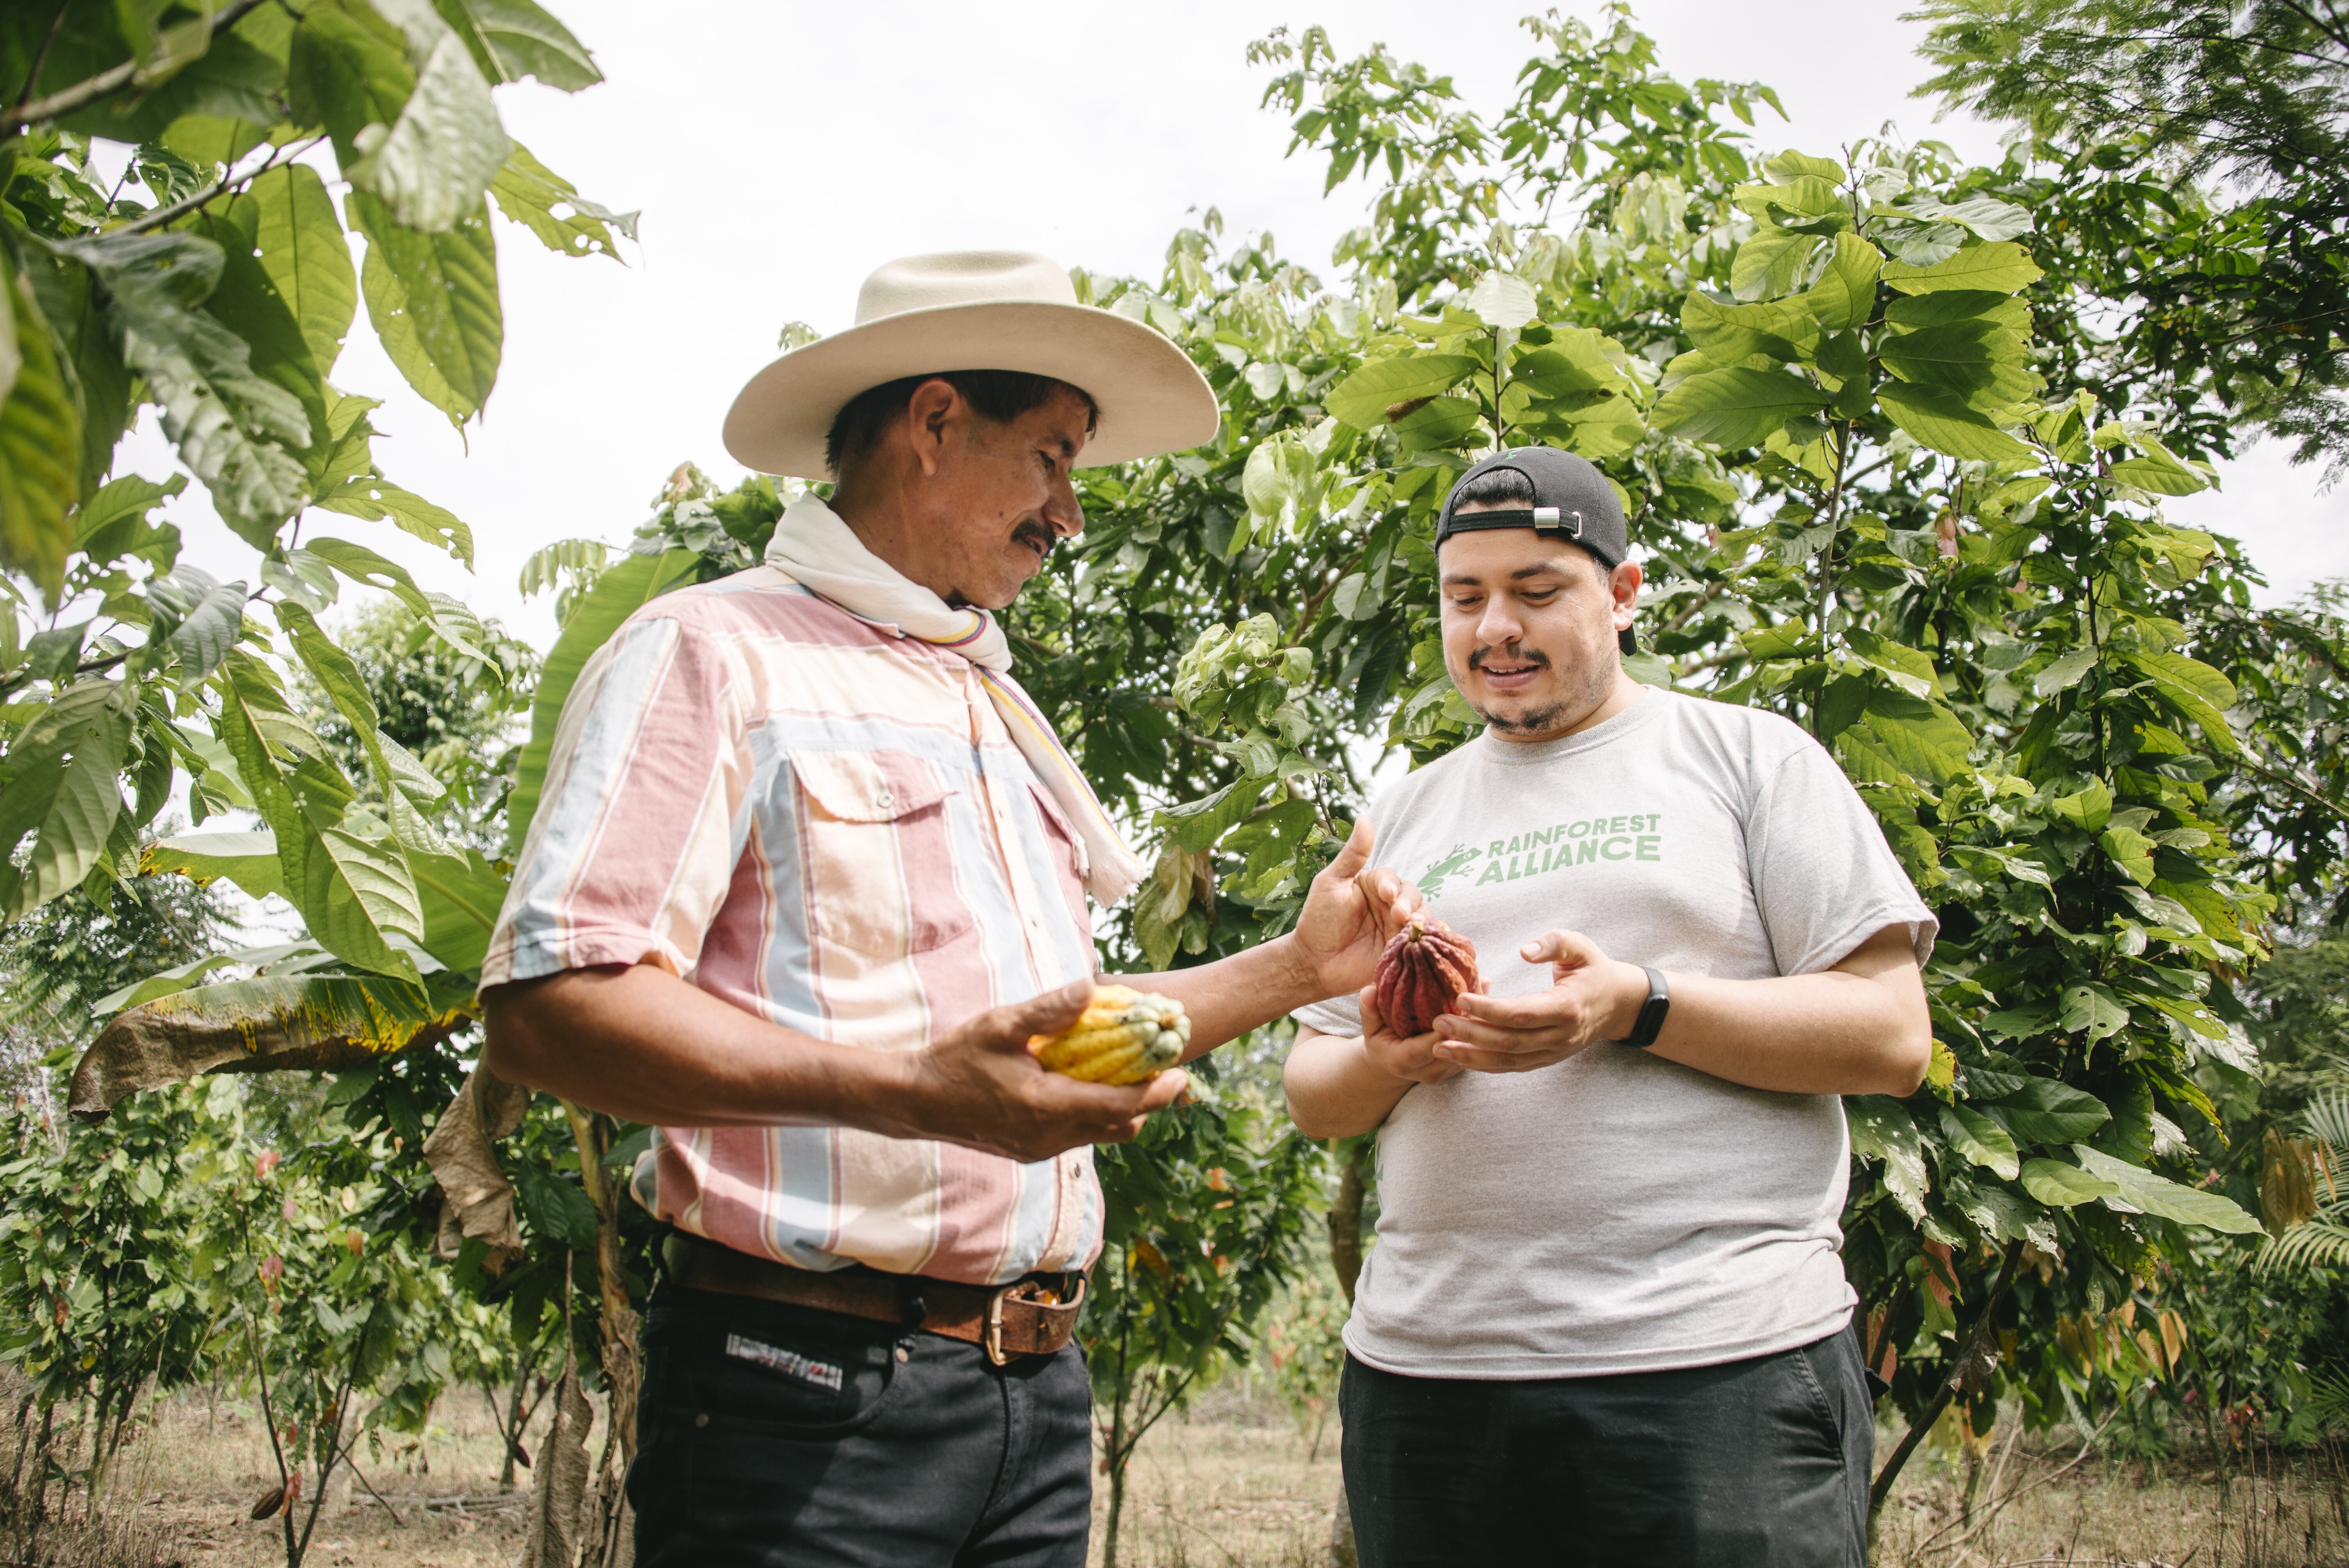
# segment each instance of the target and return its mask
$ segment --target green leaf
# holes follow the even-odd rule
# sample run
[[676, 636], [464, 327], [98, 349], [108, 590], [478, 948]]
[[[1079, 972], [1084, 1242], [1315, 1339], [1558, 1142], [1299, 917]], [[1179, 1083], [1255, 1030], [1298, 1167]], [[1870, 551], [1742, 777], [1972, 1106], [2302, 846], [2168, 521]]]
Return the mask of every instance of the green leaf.
[[2116, 825], [2106, 830], [2101, 836], [2101, 845], [2115, 863], [2141, 887], [2149, 884], [2154, 875], [2153, 853], [2156, 847], [2154, 842], [2131, 828]]
[[1732, 291], [1737, 300], [1750, 302], [1774, 297], [1790, 292], [1806, 272], [1808, 262], [1821, 242], [1814, 235], [1786, 231], [1766, 223], [1739, 247], [1732, 266]]
[[1903, 380], [1957, 392], [1976, 409], [1993, 410], [2012, 405], [2032, 395], [2036, 379], [2029, 372], [2023, 339], [2005, 328], [1978, 317], [1885, 337], [1878, 352], [1884, 365]]
[[1878, 389], [1878, 402], [1894, 424], [1927, 448], [1965, 460], [2019, 465], [2037, 461], [2032, 449], [2002, 430], [1955, 391], [1894, 380]]
[[352, 140], [362, 157], [344, 160], [344, 172], [355, 186], [378, 197], [398, 224], [426, 234], [445, 234], [480, 209], [485, 191], [512, 151], [492, 103], [487, 80], [463, 39], [419, 0], [406, 0], [390, 11], [406, 34], [408, 61], [416, 67], [413, 83], [388, 130], [365, 127]]
[[502, 317], [498, 287], [494, 241], [484, 207], [479, 205], [445, 233], [427, 234], [398, 224], [382, 203], [362, 190], [351, 192], [346, 209], [368, 243], [360, 283], [371, 321], [394, 364], [414, 389], [460, 426], [480, 410], [494, 384], [502, 353]]
[[441, 17], [464, 37], [484, 76], [493, 82], [510, 82], [533, 77], [545, 85], [571, 93], [605, 80], [587, 49], [557, 19], [529, 0], [434, 0]]
[[1952, 289], [1894, 299], [1884, 315], [1887, 326], [1910, 330], [1980, 319], [2011, 331], [2020, 337], [2029, 337], [2032, 324], [2029, 308], [2025, 303], [2004, 294], [1980, 290]]
[[1536, 317], [1537, 305], [1533, 289], [1523, 279], [1497, 271], [1488, 271], [1461, 298], [1461, 305], [1487, 327], [1505, 329], [1521, 328]]
[[1724, 305], [1700, 292], [1690, 294], [1682, 304], [1680, 325], [1695, 348], [1716, 365], [1731, 369], [1755, 353], [1784, 362], [1803, 358], [1819, 342], [1820, 324], [1799, 301], [1743, 305]]
[[1164, 828], [1171, 842], [1194, 854], [1210, 850], [1224, 834], [1247, 815], [1270, 784], [1270, 778], [1256, 777], [1239, 780], [1202, 798], [1157, 811], [1153, 825]]
[[[2062, 992], [2059, 1023], [2064, 1031], [2085, 1031], [2092, 1044], [2116, 1033], [2128, 1023], [2127, 1008], [2109, 988], [2099, 982], [2085, 982], [2067, 987]], [[2029, 1134], [2049, 1142], [2057, 1140], [2048, 1131]], [[2087, 1128], [2067, 1135], [2074, 1137], [2085, 1136]]]
[[575, 607], [542, 670], [533, 702], [530, 736], [523, 750], [508, 805], [509, 852], [519, 853], [537, 805], [562, 710], [586, 661], [636, 609], [690, 577], [701, 557], [695, 551], [677, 549], [657, 556], [631, 555], [606, 569]]
[[411, 849], [407, 858], [419, 892], [424, 931], [419, 945], [455, 972], [478, 971], [508, 888], [508, 878], [469, 846], [449, 855], [429, 854]]
[[1935, 788], [1943, 787], [1970, 770], [1973, 739], [1961, 722], [1944, 706], [1927, 699], [1879, 687], [1868, 692], [1862, 718], [1845, 734], [1868, 739], [1910, 779], [1924, 781]]
[[1832, 160], [1811, 156], [1791, 148], [1769, 156], [1763, 161], [1763, 170], [1775, 179], [1789, 182], [1806, 175], [1824, 182], [1831, 186], [1840, 183], [1846, 176], [1845, 167]]
[[372, 588], [392, 593], [420, 618], [430, 618], [434, 607], [405, 568], [367, 547], [332, 537], [315, 537], [300, 549], [323, 560], [352, 580]]
[[2180, 1223], [2233, 1234], [2254, 1234], [2264, 1229], [2258, 1220], [2221, 1194], [2184, 1186], [2084, 1144], [2075, 1144], [2073, 1151], [2085, 1170], [2116, 1189], [2116, 1193], [2105, 1195], [2134, 1209]]
[[1414, 354], [1371, 361], [1352, 373], [1324, 399], [1324, 407], [1331, 416], [1360, 430], [1375, 431], [1386, 425], [1389, 408], [1440, 395], [1478, 369], [1478, 360], [1468, 355]]
[[1931, 659], [1921, 651], [1900, 645], [1862, 628], [1852, 628], [1846, 635], [1846, 643], [1853, 654], [1867, 664], [1883, 672], [1905, 691], [1917, 698], [1940, 698], [1946, 695]]
[[1819, 327], [1830, 334], [1864, 327], [1874, 313], [1878, 280], [1884, 259], [1878, 248], [1855, 234], [1844, 233], [1835, 235], [1833, 253], [1818, 283], [1795, 301], [1815, 318]]
[[2016, 1093], [1998, 1098], [1992, 1106], [1997, 1119], [2019, 1138], [2047, 1144], [2063, 1144], [2089, 1136], [2110, 1116], [2106, 1106], [2090, 1095], [2052, 1079], [2030, 1076]]
[[220, 247], [222, 262], [219, 279], [203, 303], [203, 311], [244, 343], [250, 371], [290, 394], [301, 404], [307, 447], [326, 431], [326, 384], [297, 319], [259, 255], [254, 234], [234, 218], [257, 219], [258, 208], [238, 200], [218, 212], [197, 214], [190, 229]]
[[1990, 1117], [1967, 1106], [1944, 1106], [1940, 1113], [1940, 1124], [1951, 1146], [1975, 1165], [1989, 1169], [2005, 1179], [2014, 1179], [2018, 1173], [2017, 1147], [2011, 1133]]
[[330, 195], [315, 170], [297, 162], [264, 171], [226, 207], [225, 217], [246, 235], [262, 266], [296, 325], [318, 379], [330, 375], [357, 312], [358, 290], [347, 243]]
[[144, 846], [138, 867], [142, 875], [177, 873], [202, 885], [223, 877], [255, 900], [286, 894], [274, 834], [265, 830], [188, 834], [160, 840]]
[[2125, 660], [2150, 680], [2165, 701], [2196, 723], [2211, 744], [2230, 755], [2240, 754], [2240, 747], [2225, 712], [2235, 705], [2238, 694], [2231, 681], [2212, 667], [2182, 654], [2133, 652], [2123, 655]]
[[2054, 695], [2075, 684], [2095, 667], [2099, 656], [2096, 649], [2092, 645], [2075, 648], [2056, 657], [2033, 679], [2033, 691], [2043, 699]]
[[573, 1248], [593, 1247], [596, 1240], [597, 1219], [595, 1208], [580, 1187], [528, 1162], [517, 1162], [512, 1174], [520, 1214], [538, 1235]]
[[312, 954], [320, 951], [315, 944], [305, 941], [216, 952], [155, 973], [98, 999], [89, 1006], [93, 1016], [104, 1016], [187, 990], [218, 969], [266, 964], [295, 954]]
[[2050, 809], [2056, 815], [2090, 832], [2100, 831], [2111, 816], [2114, 800], [2110, 791], [2101, 779], [2093, 779], [2082, 790], [2055, 799], [2050, 803]]
[[442, 549], [470, 566], [473, 558], [473, 540], [469, 526], [449, 511], [378, 476], [364, 474], [318, 496], [313, 504], [317, 508], [371, 521], [388, 519], [403, 532]]
[[[222, 663], [243, 633], [248, 586], [241, 580], [220, 585], [194, 568], [181, 566], [167, 576], [151, 580], [148, 588], [150, 606], [160, 613], [173, 596], [193, 598], [180, 610], [180, 623], [164, 636], [160, 649], [150, 640], [150, 656], [167, 651], [178, 659], [177, 680], [184, 689], [202, 680]], [[162, 630], [160, 618], [155, 630]]]
[[[133, 722], [122, 687], [117, 681], [86, 680], [70, 687], [31, 719], [0, 763], [0, 919], [14, 919], [84, 882], [105, 851], [123, 805], [119, 780]], [[20, 864], [13, 851], [28, 832], [35, 840]]]
[[1899, 1101], [1884, 1096], [1845, 1096], [1843, 1103], [1855, 1156], [1866, 1158], [1880, 1158], [1885, 1164], [1885, 1184], [1901, 1208], [1913, 1219], [1922, 1219], [1928, 1176], [1921, 1137], [1905, 1107]]
[[1986, 196], [1976, 196], [1956, 203], [1927, 202], [1905, 209], [1921, 218], [1964, 226], [1984, 241], [2007, 241], [2033, 229], [2033, 219], [2026, 208]]
[[[581, 196], [572, 183], [546, 168], [518, 142], [489, 190], [502, 215], [529, 228], [549, 249], [570, 256], [600, 254], [618, 259], [607, 224], [634, 238], [636, 213], [617, 214]], [[558, 217], [556, 208], [568, 209]]]
[[1918, 267], [1896, 261], [1886, 264], [1882, 274], [1884, 280], [1901, 292], [1915, 295], [1948, 290], [1987, 291], [2013, 296], [2044, 275], [2020, 245], [2008, 239], [1965, 248], [1947, 259], [1930, 266]]
[[1478, 403], [1464, 398], [1437, 397], [1393, 423], [1393, 427], [1403, 452], [1434, 450], [1453, 446], [1470, 436], [1477, 426], [1482, 413]]
[[179, 530], [170, 524], [150, 524], [146, 514], [163, 501], [184, 492], [187, 477], [176, 474], [160, 485], [132, 473], [108, 482], [84, 502], [74, 516], [73, 548], [85, 554], [92, 564], [103, 565], [128, 556], [138, 556], [160, 571], [169, 571], [176, 560], [180, 543]]
[[221, 739], [227, 744], [261, 818], [275, 833], [285, 894], [322, 947], [360, 968], [412, 980], [417, 974], [412, 960], [386, 940], [396, 935], [415, 941], [422, 935], [421, 916], [412, 878], [396, 846], [366, 839], [313, 815], [322, 792], [339, 787], [347, 799], [350, 787], [319, 749], [286, 768], [265, 735], [306, 736], [263, 666], [238, 653], [213, 683], [222, 699]]
[[1740, 368], [1710, 371], [1689, 378], [1666, 393], [1656, 406], [1652, 418], [1657, 429], [1689, 439], [1736, 449], [1758, 444], [1793, 415], [1811, 412], [1826, 406], [1828, 397], [1810, 382], [1786, 371]]
[[2021, 1173], [2022, 1185], [2033, 1199], [2053, 1207], [2072, 1207], [2116, 1193], [2119, 1188], [2072, 1165], [2052, 1158], [2034, 1158], [2023, 1163]]
[[2164, 450], [2148, 452], [2114, 463], [2105, 475], [2111, 483], [2156, 494], [2178, 496], [2196, 493], [2211, 487], [2209, 477], [2183, 462]]
[[218, 285], [225, 260], [219, 245], [195, 234], [165, 232], [67, 242], [59, 247], [90, 265], [108, 296], [108, 317], [119, 336], [124, 362], [142, 374], [182, 462], [206, 484], [222, 518], [247, 542], [264, 549], [307, 497], [307, 475], [298, 457], [314, 441], [310, 414], [300, 397], [254, 370], [248, 343], [196, 306]]
[[65, 562], [75, 530], [69, 515], [80, 495], [83, 436], [80, 412], [49, 325], [4, 244], [0, 247], [0, 566], [29, 576], [46, 593], [56, 594], [62, 585]]

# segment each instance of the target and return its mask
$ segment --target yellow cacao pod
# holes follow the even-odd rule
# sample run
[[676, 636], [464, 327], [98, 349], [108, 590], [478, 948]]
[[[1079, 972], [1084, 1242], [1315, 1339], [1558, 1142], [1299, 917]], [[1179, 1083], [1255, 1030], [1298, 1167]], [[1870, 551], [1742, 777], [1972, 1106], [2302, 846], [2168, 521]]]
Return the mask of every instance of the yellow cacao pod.
[[1070, 1028], [1055, 1035], [1032, 1035], [1028, 1047], [1044, 1067], [1089, 1082], [1125, 1085], [1143, 1082], [1179, 1061], [1190, 1039], [1190, 1023], [1180, 1002], [1114, 985], [1097, 988], [1084, 1012]]

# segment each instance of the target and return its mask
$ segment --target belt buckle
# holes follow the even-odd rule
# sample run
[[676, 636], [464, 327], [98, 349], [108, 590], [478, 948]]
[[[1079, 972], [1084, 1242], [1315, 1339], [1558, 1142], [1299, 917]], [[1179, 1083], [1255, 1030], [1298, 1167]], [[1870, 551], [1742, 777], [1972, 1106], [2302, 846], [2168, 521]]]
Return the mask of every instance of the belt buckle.
[[1016, 1281], [992, 1292], [988, 1298], [981, 1340], [981, 1345], [992, 1365], [998, 1367], [1007, 1366], [1009, 1359], [1002, 1346], [1004, 1303], [1022, 1282]]

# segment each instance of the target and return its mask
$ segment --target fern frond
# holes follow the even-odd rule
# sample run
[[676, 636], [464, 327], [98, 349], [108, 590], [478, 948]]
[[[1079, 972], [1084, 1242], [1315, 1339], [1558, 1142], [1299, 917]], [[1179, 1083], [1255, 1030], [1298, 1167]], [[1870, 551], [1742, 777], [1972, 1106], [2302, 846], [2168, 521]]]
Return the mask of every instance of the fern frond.
[[2349, 1216], [2336, 1207], [2323, 1216], [2297, 1225], [2269, 1241], [2261, 1251], [2257, 1266], [2262, 1272], [2281, 1269], [2302, 1270], [2330, 1266], [2349, 1266]]

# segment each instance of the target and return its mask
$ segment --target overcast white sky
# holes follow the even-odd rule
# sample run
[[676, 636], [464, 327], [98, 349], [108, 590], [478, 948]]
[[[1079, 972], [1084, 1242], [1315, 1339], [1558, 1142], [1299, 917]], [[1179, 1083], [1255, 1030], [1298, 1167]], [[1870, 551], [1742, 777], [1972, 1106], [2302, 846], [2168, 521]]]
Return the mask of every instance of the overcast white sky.
[[[467, 442], [403, 385], [361, 319], [334, 378], [343, 389], [384, 399], [377, 452], [391, 478], [466, 518], [479, 543], [475, 576], [385, 524], [333, 518], [335, 531], [379, 549], [544, 648], [553, 640], [551, 600], [521, 601], [514, 582], [521, 560], [550, 541], [579, 535], [624, 541], [669, 470], [688, 458], [728, 483], [739, 476], [717, 436], [725, 407], [792, 318], [830, 333], [849, 324], [859, 282], [880, 261], [918, 252], [988, 245], [1035, 249], [1097, 272], [1157, 275], [1167, 239], [1200, 208], [1219, 206], [1230, 238], [1271, 230], [1285, 254], [1326, 270], [1332, 241], [1361, 219], [1368, 189], [1358, 181], [1324, 200], [1317, 159], [1285, 160], [1286, 122], [1257, 104], [1269, 73], [1246, 64], [1246, 45], [1278, 26], [1325, 25], [1343, 55], [1377, 41], [1454, 78], [1469, 101], [1490, 113], [1506, 102], [1527, 48], [1524, 0], [1296, 5], [1275, 0], [1195, 0], [1183, 7], [995, 4], [548, 0], [597, 57], [608, 81], [576, 96], [524, 84], [499, 94], [509, 131], [597, 202], [644, 214], [627, 264], [554, 256], [519, 228], [498, 224], [506, 343], [498, 388]], [[1894, 119], [1908, 135], [1939, 134], [1976, 158], [1993, 153], [1996, 137], [1976, 123], [1933, 124], [1931, 106], [1907, 94], [1927, 74], [1893, 0], [1813, 0], [1800, 15], [1746, 0], [1649, 0], [1640, 17], [1672, 75], [1764, 80], [1778, 88], [1794, 123], [1763, 118], [1763, 141], [1824, 153]], [[2178, 504], [2174, 516], [2245, 537], [2285, 597], [2321, 576], [2349, 575], [2349, 543], [2313, 474], [2262, 451], [2232, 468], [2226, 495]], [[175, 506], [194, 561], [224, 576], [249, 576], [254, 556], [212, 520], [197, 489]], [[150, 430], [124, 454], [128, 466], [160, 476], [169, 450]]]

